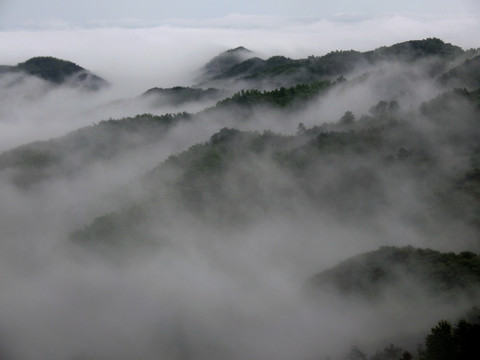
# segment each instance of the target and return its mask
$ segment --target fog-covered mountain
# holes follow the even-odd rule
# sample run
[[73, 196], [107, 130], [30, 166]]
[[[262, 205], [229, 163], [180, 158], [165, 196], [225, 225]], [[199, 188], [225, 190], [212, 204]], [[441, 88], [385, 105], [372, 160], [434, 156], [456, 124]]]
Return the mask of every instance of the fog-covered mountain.
[[232, 49], [220, 55], [205, 66], [203, 70], [203, 83], [217, 85], [219, 83], [227, 81], [245, 86], [263, 87], [274, 86], [291, 86], [296, 84], [328, 79], [335, 79], [341, 76], [348, 76], [356, 73], [360, 74], [378, 67], [383, 67], [392, 62], [408, 64], [423, 63], [427, 66], [424, 73], [433, 76], [446, 70], [451, 62], [462, 57], [465, 53], [461, 48], [434, 38], [429, 39], [409, 41], [364, 52], [349, 50], [334, 51], [322, 56], [310, 56], [304, 59], [293, 59], [280, 55], [264, 59], [250, 55], [245, 61], [239, 61], [237, 54], [248, 55], [252, 53], [243, 48]]
[[[15, 66], [10, 66], [6, 65], [0, 66], [0, 74], [25, 74], [34, 76], [56, 85], [60, 85], [67, 84], [68, 86], [79, 87], [88, 90], [98, 90], [108, 85], [108, 82], [96, 75], [76, 64], [72, 62], [51, 57], [41, 56], [32, 58]], [[22, 79], [16, 79], [17, 83]]]
[[[120, 97], [104, 80], [73, 63], [52, 58], [34, 58], [16, 66], [1, 66], [0, 121], [5, 142], [14, 134], [18, 138], [0, 153], [0, 226], [3, 232], [0, 244], [0, 355], [6, 359], [185, 359], [199, 358], [220, 359], [368, 359], [377, 360], [436, 359], [441, 352], [453, 359], [474, 359], [478, 352], [471, 339], [479, 335], [475, 315], [479, 299], [480, 151], [480, 76], [477, 50], [466, 50], [433, 38], [403, 42], [369, 51], [341, 50], [297, 60], [279, 55], [264, 59], [244, 46], [225, 51], [197, 69], [189, 85], [151, 88], [130, 98]], [[450, 344], [439, 352], [437, 343]], [[104, 89], [95, 93], [84, 89]]]
[[254, 53], [244, 47], [241, 46], [236, 48], [228, 50], [218, 55], [205, 64], [200, 71], [200, 81], [206, 81], [213, 78], [219, 77], [223, 74], [236, 66], [253, 57], [254, 57]]
[[367, 299], [375, 301], [391, 292], [400, 297], [431, 296], [447, 299], [457, 296], [469, 296], [476, 297], [479, 290], [480, 262], [479, 256], [472, 252], [450, 253], [443, 253], [428, 249], [416, 249], [412, 247], [397, 248], [393, 247], [382, 247], [377, 250], [350, 258], [337, 265], [314, 276], [309, 285], [313, 287], [325, 287], [349, 296], [362, 295]]

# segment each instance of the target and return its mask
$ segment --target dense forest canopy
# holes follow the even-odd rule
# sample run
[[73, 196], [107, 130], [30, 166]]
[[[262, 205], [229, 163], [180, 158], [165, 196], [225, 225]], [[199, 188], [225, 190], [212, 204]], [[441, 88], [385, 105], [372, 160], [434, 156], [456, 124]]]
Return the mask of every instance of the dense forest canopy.
[[108, 85], [108, 82], [78, 65], [72, 62], [49, 56], [38, 56], [27, 60], [14, 66], [4, 66], [2, 71], [0, 67], [0, 73], [22, 72], [42, 79], [48, 82], [56, 85], [60, 85], [70, 81], [81, 85], [90, 90], [97, 90]]

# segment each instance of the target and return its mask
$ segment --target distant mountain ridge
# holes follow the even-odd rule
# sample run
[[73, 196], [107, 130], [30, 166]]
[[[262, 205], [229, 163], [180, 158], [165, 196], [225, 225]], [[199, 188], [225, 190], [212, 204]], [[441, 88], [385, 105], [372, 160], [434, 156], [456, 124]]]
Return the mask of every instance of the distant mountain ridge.
[[[0, 154], [0, 170], [17, 168], [14, 178], [16, 183], [26, 186], [50, 177], [50, 173], [65, 172], [63, 159], [68, 159], [73, 149], [78, 156], [84, 157], [87, 163], [96, 158], [112, 158], [125, 149], [141, 147], [156, 141], [162, 137], [155, 137], [166, 131], [165, 122], [172, 125], [187, 117], [195, 121], [201, 117], [215, 116], [228, 114], [240, 121], [247, 120], [256, 108], [268, 106], [287, 112], [299, 110], [309, 102], [331, 91], [347, 88], [358, 80], [346, 80], [341, 78], [334, 82], [326, 80], [314, 82], [310, 77], [305, 83], [300, 83], [288, 88], [280, 88], [270, 91], [264, 91], [253, 89], [240, 91], [217, 102], [216, 106], [210, 107], [194, 115], [183, 113], [176, 115], [155, 116], [148, 114], [105, 122], [77, 131], [76, 135], [23, 145]], [[406, 42], [364, 53], [353, 51], [333, 52], [324, 56], [322, 61], [332, 60], [331, 68], [342, 67], [335, 64], [334, 59], [346, 57], [360, 62], [366, 55], [373, 57], [385, 58], [397, 54], [412, 44], [414, 50], [404, 57], [410, 59], [438, 53], [450, 56], [461, 52], [460, 48], [435, 39]], [[201, 88], [176, 86], [172, 88], [151, 88], [140, 96], [158, 103], [179, 105], [195, 101], [214, 101], [228, 92], [212, 88]], [[48, 78], [52, 81], [62, 81], [72, 74], [83, 74], [84, 69], [73, 63], [52, 58], [35, 58], [19, 65], [34, 74]], [[420, 109], [423, 115], [433, 117], [438, 121], [450, 113], [446, 100], [441, 98], [430, 103], [424, 103]], [[276, 56], [264, 61], [255, 57], [233, 66], [227, 74], [231, 74], [243, 66], [258, 63], [269, 64], [276, 69], [289, 65], [293, 60], [280, 56]], [[447, 73], [453, 79], [457, 79], [461, 85], [466, 77], [470, 82], [475, 77], [458, 76], [455, 69], [464, 67], [469, 64], [477, 64], [477, 58], [465, 62]], [[446, 99], [454, 98], [455, 103], [457, 96], [466, 101], [474, 101], [478, 96], [477, 92], [464, 92], [456, 94], [445, 94]], [[226, 51], [226, 58], [232, 56], [238, 60], [236, 53], [254, 55], [244, 47]], [[123, 147], [121, 142], [127, 140], [127, 135], [133, 125], [135, 133], [143, 134], [132, 144], [127, 141]], [[67, 142], [81, 135], [84, 140], [77, 142], [83, 146], [71, 148]], [[384, 110], [371, 108], [378, 115], [388, 115], [388, 103], [384, 101], [387, 106]], [[57, 70], [49, 73], [45, 63], [55, 65], [49, 68]], [[11, 67], [6, 66], [3, 71], [11, 71]], [[346, 123], [335, 129], [343, 130]], [[312, 129], [306, 129], [307, 133], [312, 133]], [[397, 106], [397, 102], [389, 102]]]
[[42, 79], [56, 85], [68, 84], [75, 87], [81, 87], [90, 90], [98, 90], [108, 85], [107, 81], [76, 64], [72, 62], [49, 56], [34, 57], [24, 62], [20, 63], [15, 66], [0, 66], [0, 73], [22, 72]]
[[297, 83], [304, 83], [335, 78], [350, 73], [360, 66], [365, 67], [372, 66], [381, 62], [394, 60], [409, 63], [434, 57], [447, 61], [465, 53], [461, 48], [436, 38], [431, 38], [422, 40], [412, 40], [388, 46], [381, 47], [371, 51], [363, 52], [352, 50], [333, 51], [323, 56], [312, 56], [302, 59], [293, 59], [283, 56], [273, 56], [265, 60], [254, 56], [252, 52], [247, 52], [248, 58], [239, 62], [240, 57], [236, 55], [237, 51], [243, 54], [248, 50], [241, 48], [230, 50], [214, 58], [202, 68], [204, 84], [214, 84], [219, 81], [224, 80], [250, 83], [257, 86], [263, 82], [270, 81], [276, 86], [292, 86]]

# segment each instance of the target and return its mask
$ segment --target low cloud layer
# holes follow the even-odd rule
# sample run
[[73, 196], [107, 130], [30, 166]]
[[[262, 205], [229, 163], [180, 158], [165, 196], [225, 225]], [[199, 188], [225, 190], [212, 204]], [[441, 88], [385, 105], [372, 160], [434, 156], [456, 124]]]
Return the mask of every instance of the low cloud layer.
[[242, 45], [267, 56], [280, 54], [296, 58], [312, 55], [322, 55], [330, 51], [354, 49], [361, 51], [371, 50], [377, 47], [407, 40], [437, 37], [465, 48], [477, 47], [475, 35], [480, 29], [478, 17], [474, 15], [411, 15], [405, 14], [373, 17], [360, 17], [341, 15], [329, 19], [315, 18], [299, 19], [282, 17], [235, 15], [209, 20], [185, 20], [169, 21], [159, 27], [124, 29], [121, 22], [114, 28], [115, 24], [105, 23], [110, 27], [90, 29], [63, 28], [56, 30], [13, 30], [0, 32], [0, 64], [15, 64], [34, 56], [49, 55], [71, 60], [96, 73], [133, 94], [154, 86], [169, 86], [189, 84], [191, 72], [198, 68], [219, 52]]
[[[113, 85], [110, 89], [99, 96], [87, 96], [61, 91], [60, 102], [55, 93], [46, 97], [52, 106], [43, 106], [33, 101], [24, 101], [10, 92], [6, 95], [0, 118], [0, 126], [4, 128], [5, 138], [2, 142], [2, 149], [21, 144], [21, 137], [25, 134], [25, 141], [35, 140], [35, 133], [38, 129], [39, 139], [59, 135], [63, 132], [112, 117], [130, 116], [141, 110], [128, 109], [124, 111], [100, 112], [95, 116], [84, 115], [84, 111], [116, 100], [133, 98], [153, 87], [189, 86], [194, 83], [198, 69], [218, 53], [241, 45], [255, 51], [264, 58], [279, 54], [297, 58], [313, 55], [323, 55], [331, 51], [352, 49], [364, 51], [406, 40], [437, 37], [465, 48], [478, 46], [475, 35], [480, 31], [480, 23], [475, 15], [439, 15], [425, 16], [404, 14], [373, 17], [340, 15], [327, 19], [234, 15], [208, 20], [171, 20], [160, 26], [152, 27], [122, 28], [121, 21], [116, 28], [110, 23], [106, 23], [107, 27], [84, 29], [69, 27], [53, 30], [12, 30], [0, 32], [0, 64], [13, 65], [35, 56], [52, 56], [72, 61], [104, 78]], [[13, 124], [28, 124], [16, 135]], [[154, 110], [158, 113], [173, 111], [172, 107]]]

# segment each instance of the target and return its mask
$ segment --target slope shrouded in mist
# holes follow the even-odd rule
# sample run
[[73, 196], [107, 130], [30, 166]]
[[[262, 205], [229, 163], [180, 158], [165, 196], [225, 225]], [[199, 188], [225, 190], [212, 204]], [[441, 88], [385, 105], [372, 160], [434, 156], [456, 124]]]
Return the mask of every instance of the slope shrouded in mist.
[[[217, 84], [219, 80], [227, 80], [246, 83], [247, 86], [262, 87], [268, 84], [278, 86], [290, 86], [300, 83], [306, 83], [350, 74], [360, 70], [366, 71], [381, 66], [383, 62], [394, 62], [413, 63], [419, 61], [423, 61], [434, 58], [437, 63], [438, 71], [450, 61], [463, 54], [463, 50], [457, 46], [452, 45], [435, 38], [430, 38], [425, 40], [404, 42], [390, 46], [385, 46], [372, 51], [360, 52], [352, 50], [348, 51], [334, 51], [322, 56], [311, 56], [306, 59], [293, 59], [282, 56], [274, 56], [264, 60], [257, 57], [251, 57], [244, 61], [238, 61], [239, 56], [232, 57], [242, 48], [231, 50], [213, 59], [203, 70], [203, 82]], [[245, 50], [241, 50], [243, 55]]]
[[[478, 50], [466, 50], [435, 38], [408, 41], [367, 51], [341, 50], [307, 58], [278, 55], [266, 57], [240, 46], [219, 54], [171, 88], [160, 82], [133, 94], [117, 91], [115, 82], [95, 93], [68, 84], [71, 75], [87, 71], [72, 63], [51, 58], [35, 58], [17, 65], [27, 72], [19, 80], [17, 68], [0, 67], [0, 125], [4, 141], [0, 158], [0, 274], [0, 357], [7, 359], [198, 359], [407, 359], [431, 356], [436, 332], [426, 335], [441, 319], [455, 322], [479, 302], [480, 160], [480, 80], [477, 69]], [[451, 327], [451, 335], [463, 325], [475, 330], [476, 322]], [[426, 352], [417, 352], [417, 345], [426, 342]], [[49, 60], [47, 68], [33, 59]]]
[[215, 78], [216, 76], [220, 76], [226, 71], [250, 58], [254, 56], [253, 52], [241, 46], [234, 49], [231, 49], [218, 55], [205, 64], [201, 70], [201, 75], [200, 81], [209, 79], [210, 78]]
[[[461, 295], [465, 296], [470, 292], [478, 291], [480, 271], [479, 256], [471, 252], [463, 252], [459, 254], [449, 253], [441, 253], [437, 251], [417, 249], [410, 247], [401, 248], [383, 247], [373, 252], [360, 255], [347, 260], [333, 268], [316, 275], [311, 280], [311, 285], [315, 287], [330, 287], [344, 294], [359, 294], [372, 299], [378, 298], [387, 287], [399, 287], [395, 296], [404, 296], [408, 297], [415, 296], [414, 291], [421, 289], [425, 292], [424, 296], [432, 295], [437, 297], [447, 295]], [[411, 283], [418, 283], [418, 288], [413, 287]]]
[[1, 66], [1, 73], [17, 73], [19, 72], [38, 77], [48, 82], [58, 85], [66, 83], [71, 86], [81, 87], [88, 90], [97, 90], [108, 85], [108, 83], [103, 79], [74, 63], [67, 61], [50, 57], [34, 57], [15, 66]]

